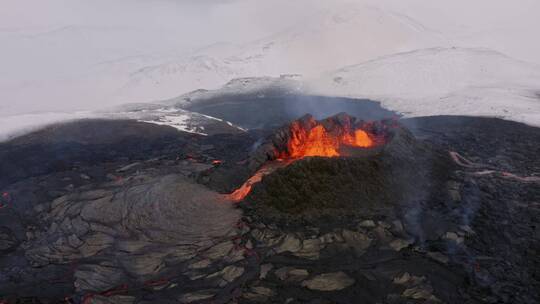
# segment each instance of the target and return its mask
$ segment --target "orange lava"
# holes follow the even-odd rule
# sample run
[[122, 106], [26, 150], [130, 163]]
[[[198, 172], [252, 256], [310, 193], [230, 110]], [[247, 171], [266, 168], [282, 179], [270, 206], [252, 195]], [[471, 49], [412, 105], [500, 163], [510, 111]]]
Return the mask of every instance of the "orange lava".
[[343, 145], [362, 148], [366, 148], [374, 146], [374, 142], [366, 131], [358, 129], [353, 132], [344, 129], [340, 134], [336, 135], [330, 133], [325, 129], [323, 125], [318, 125], [308, 130], [301, 127], [297, 122], [291, 125], [291, 137], [287, 145], [288, 151], [282, 154], [280, 158], [286, 159], [291, 158], [295, 159], [312, 156], [329, 157], [335, 157], [340, 156], [340, 147]]
[[285, 166], [286, 162], [276, 161], [274, 162], [270, 162], [265, 165], [260, 169], [243, 184], [240, 188], [236, 189], [233, 193], [226, 195], [227, 199], [234, 202], [239, 202], [243, 200], [251, 191], [253, 185], [260, 182], [264, 176], [274, 172], [277, 168]]
[[267, 163], [240, 187], [232, 193], [227, 195], [227, 199], [234, 202], [240, 202], [251, 192], [253, 185], [261, 181], [264, 176], [271, 173], [280, 166], [285, 166], [291, 162], [306, 157], [335, 157], [342, 156], [341, 151], [342, 146], [361, 148], [367, 148], [375, 146], [379, 143], [376, 137], [361, 129], [356, 129], [352, 130], [351, 124], [344, 126], [333, 126], [329, 132], [324, 125], [312, 120], [309, 123], [309, 127], [305, 127], [298, 121], [292, 123], [290, 127], [290, 136], [285, 151], [277, 151], [277, 162]]
[[260, 182], [262, 179], [262, 174], [257, 174], [258, 172], [257, 173], [245, 182], [241, 187], [237, 189], [232, 193], [228, 195], [228, 199], [234, 202], [238, 202], [243, 200], [251, 191], [253, 184]]
[[359, 129], [354, 132], [354, 137], [348, 134], [347, 133], [343, 139], [343, 143], [350, 146], [357, 147], [366, 148], [374, 146], [374, 142], [371, 138], [366, 131]]

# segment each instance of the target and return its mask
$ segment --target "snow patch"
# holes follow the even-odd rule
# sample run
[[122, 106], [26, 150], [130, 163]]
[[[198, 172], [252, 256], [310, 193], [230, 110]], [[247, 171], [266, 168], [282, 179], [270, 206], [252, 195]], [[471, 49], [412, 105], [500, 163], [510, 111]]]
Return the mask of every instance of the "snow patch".
[[191, 123], [192, 116], [185, 114], [179, 113], [175, 115], [166, 115], [160, 116], [154, 120], [140, 120], [138, 121], [149, 123], [160, 125], [164, 125], [173, 127], [181, 131], [197, 134], [204, 135], [206, 136], [208, 134], [201, 132], [204, 131], [204, 127], [197, 126], [193, 126]]
[[125, 119], [136, 120], [142, 122], [170, 126], [180, 131], [203, 135], [207, 135], [204, 127], [217, 121], [242, 131], [246, 130], [229, 122], [211, 116], [172, 107], [165, 107], [160, 104], [125, 104], [127, 105], [118, 106], [103, 110], [92, 112], [58, 113], [54, 112], [46, 113], [38, 113], [8, 116], [0, 118], [0, 142], [6, 141], [56, 123], [64, 123], [84, 119]]

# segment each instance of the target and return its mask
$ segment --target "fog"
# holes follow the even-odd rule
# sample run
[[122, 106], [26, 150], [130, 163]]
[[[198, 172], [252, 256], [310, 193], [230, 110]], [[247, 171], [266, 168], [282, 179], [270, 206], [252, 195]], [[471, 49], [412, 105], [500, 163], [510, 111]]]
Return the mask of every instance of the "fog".
[[[205, 45], [223, 42], [239, 43], [263, 36], [274, 30], [290, 25], [301, 12], [286, 11], [278, 19], [265, 13], [265, 8], [250, 2], [236, 4], [225, 1], [107, 0], [1, 0], [0, 5], [0, 65], [2, 69], [0, 76], [0, 112], [2, 116], [35, 111], [86, 109], [109, 104], [108, 96], [122, 84], [124, 75], [144, 64], [150, 64], [182, 55]], [[118, 63], [109, 70], [108, 63]]]
[[[435, 46], [465, 46], [490, 48], [521, 60], [540, 63], [540, 43], [536, 36], [539, 26], [538, 15], [540, 4], [535, 0], [506, 1], [480, 0], [475, 1], [387, 0], [331, 0], [120, 0], [0, 0], [0, 117], [41, 112], [67, 112], [97, 109], [127, 102], [142, 102], [172, 97], [200, 87], [216, 88], [236, 76], [258, 76], [291, 72], [314, 74], [344, 65], [358, 63], [395, 52]], [[279, 50], [268, 55], [249, 50], [259, 41], [268, 41], [279, 46]], [[411, 21], [404, 33], [400, 23], [393, 24], [393, 18]], [[190, 60], [202, 51], [205, 57], [194, 63]], [[241, 64], [231, 64], [230, 58], [241, 58]], [[358, 18], [347, 28], [339, 24]], [[229, 51], [233, 57], [224, 56]], [[359, 15], [350, 17], [347, 13]]]

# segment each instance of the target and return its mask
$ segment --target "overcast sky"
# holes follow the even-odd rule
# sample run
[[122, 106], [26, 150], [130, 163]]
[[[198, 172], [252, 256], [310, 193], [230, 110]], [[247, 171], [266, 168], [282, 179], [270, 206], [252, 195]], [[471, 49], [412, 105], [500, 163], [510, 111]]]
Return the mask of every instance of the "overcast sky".
[[[465, 45], [489, 47], [519, 59], [540, 63], [540, 44], [538, 35], [540, 0], [466, 0], [444, 1], [422, 0], [174, 0], [0, 0], [0, 117], [36, 111], [92, 109], [124, 101], [108, 99], [109, 93], [115, 90], [138, 68], [172, 61], [203, 46], [218, 43], [242, 43], [259, 39], [302, 24], [313, 16], [348, 2], [388, 8], [410, 17], [449, 37], [462, 39]], [[344, 33], [342, 43], [335, 43], [335, 37], [320, 37], [321, 49], [328, 50], [334, 45], [323, 45], [328, 41], [333, 41], [336, 48], [350, 47], [350, 41], [361, 41], [353, 47], [361, 47], [362, 38]], [[375, 24], [373, 33], [379, 34], [382, 25]], [[333, 59], [323, 54], [319, 55], [331, 64]], [[318, 52], [317, 46], [311, 45], [309, 53]], [[282, 53], [283, 57], [275, 59], [287, 62], [287, 53]]]

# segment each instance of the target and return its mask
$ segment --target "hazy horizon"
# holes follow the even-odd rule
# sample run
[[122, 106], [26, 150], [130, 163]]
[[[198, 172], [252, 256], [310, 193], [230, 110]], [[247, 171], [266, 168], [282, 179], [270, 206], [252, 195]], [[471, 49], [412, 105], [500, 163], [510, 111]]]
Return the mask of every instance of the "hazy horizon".
[[[114, 1], [58, 0], [33, 1], [29, 0], [3, 0], [0, 12], [0, 64], [3, 68], [0, 84], [0, 117], [40, 112], [68, 112], [97, 109], [129, 102], [143, 102], [173, 97], [194, 89], [218, 87], [232, 78], [240, 76], [274, 76], [280, 73], [300, 73], [310, 77], [351, 64], [357, 64], [385, 55], [431, 47], [480, 47], [490, 49], [534, 65], [540, 65], [540, 43], [530, 31], [540, 25], [535, 13], [540, 10], [540, 2], [531, 0], [512, 2], [479, 0], [473, 2], [461, 0], [442, 4], [424, 0], [401, 1], [393, 0], [326, 1], [322, 0], [267, 1], [121, 0]], [[264, 43], [279, 50], [265, 55], [265, 47]]]

